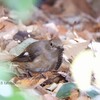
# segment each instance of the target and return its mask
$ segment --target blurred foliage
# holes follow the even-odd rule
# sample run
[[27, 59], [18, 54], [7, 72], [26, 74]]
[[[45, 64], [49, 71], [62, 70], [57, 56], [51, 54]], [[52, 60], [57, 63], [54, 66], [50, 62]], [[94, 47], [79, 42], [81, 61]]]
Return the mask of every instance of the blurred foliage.
[[28, 20], [32, 14], [34, 4], [35, 5], [37, 1], [38, 0], [0, 0], [0, 4], [1, 2], [5, 5], [10, 9], [14, 11], [16, 11], [16, 14], [19, 20], [20, 19], [23, 21]]
[[[43, 100], [39, 97], [41, 96], [37, 96], [33, 94], [34, 95], [29, 95], [31, 94], [24, 92], [26, 91], [21, 90], [12, 83], [10, 81], [15, 75], [16, 77], [16, 74], [14, 70], [15, 67], [14, 67], [12, 62], [10, 61], [0, 61], [0, 100]], [[30, 38], [26, 40], [19, 46], [21, 47], [17, 47], [23, 50], [24, 47], [35, 41], [37, 41], [31, 38]]]
[[93, 99], [94, 98], [99, 95], [100, 95], [97, 91], [93, 90], [89, 91], [86, 92], [89, 97]]
[[[13, 84], [12, 85], [10, 84], [5, 84], [1, 85], [0, 83], [0, 91], [1, 89], [0, 94], [0, 100], [43, 100], [42, 97], [43, 96], [37, 95], [32, 94], [34, 95], [32, 95], [29, 93], [21, 89], [20, 89]], [[5, 81], [1, 81], [4, 83], [5, 83]]]
[[0, 80], [4, 80], [9, 81], [12, 77], [16, 76], [15, 75], [12, 69], [11, 70], [12, 64], [10, 61], [0, 61]]
[[19, 11], [23, 10], [30, 9], [31, 5], [32, 7], [32, 1], [34, 0], [4, 0], [4, 3], [9, 7], [13, 9], [19, 10]]
[[[31, 99], [32, 97], [30, 95], [24, 92], [17, 87], [13, 85], [7, 84], [2, 84], [4, 85], [0, 85], [0, 89], [2, 89], [2, 91], [0, 91], [0, 100], [33, 100]], [[33, 97], [33, 99], [34, 99], [34, 98]]]
[[59, 90], [56, 95], [58, 98], [63, 99], [69, 97], [71, 94], [72, 90], [78, 89], [76, 85], [77, 84], [71, 83], [65, 83]]

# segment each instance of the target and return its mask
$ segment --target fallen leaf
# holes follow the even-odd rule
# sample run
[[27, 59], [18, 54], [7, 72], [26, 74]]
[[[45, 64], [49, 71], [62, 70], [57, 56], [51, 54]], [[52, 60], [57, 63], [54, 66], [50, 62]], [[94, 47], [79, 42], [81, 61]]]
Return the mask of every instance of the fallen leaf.
[[32, 82], [34, 82], [30, 79], [26, 78], [19, 80], [15, 83], [18, 87], [24, 88], [28, 88], [32, 86]]
[[78, 53], [87, 48], [87, 47], [89, 43], [89, 41], [79, 42], [75, 42], [73, 39], [71, 43], [71, 41], [70, 39], [70, 43], [65, 45], [64, 48], [64, 55], [66, 56], [65, 61], [67, 57], [67, 61], [69, 59], [73, 59]]
[[2, 51], [4, 52], [0, 52], [0, 61], [11, 61], [14, 57], [14, 56], [10, 54], [6, 51]]
[[[63, 85], [59, 90], [56, 95], [58, 98], [62, 99], [70, 97], [73, 90], [77, 90], [79, 88], [77, 88], [76, 84], [72, 83], [67, 83], [63, 84]], [[78, 92], [79, 91], [77, 91], [77, 92]]]
[[18, 45], [18, 42], [13, 40], [10, 42], [9, 43], [6, 47], [5, 50], [9, 52], [11, 49]]
[[9, 53], [16, 56], [20, 55], [24, 50], [27, 46], [36, 41], [37, 41], [37, 40], [30, 38], [27, 39], [22, 42], [22, 43], [15, 47], [10, 50]]

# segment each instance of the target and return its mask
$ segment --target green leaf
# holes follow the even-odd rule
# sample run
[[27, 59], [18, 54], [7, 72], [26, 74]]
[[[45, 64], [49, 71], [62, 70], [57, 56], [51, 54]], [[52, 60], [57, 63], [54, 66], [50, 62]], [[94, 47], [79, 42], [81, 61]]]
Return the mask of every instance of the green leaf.
[[24, 49], [32, 43], [36, 41], [35, 39], [29, 38], [27, 39], [17, 46], [13, 48], [10, 50], [10, 54], [18, 56], [19, 55], [24, 51]]
[[24, 21], [29, 19], [31, 16], [32, 12], [31, 12], [33, 8], [33, 4], [34, 6], [37, 0], [2, 0], [3, 3], [4, 1], [4, 5], [5, 3], [7, 7], [17, 12], [17, 16], [19, 20], [20, 19]]
[[[7, 84], [2, 84], [1, 86], [0, 84], [0, 89], [2, 89], [2, 91], [0, 91], [0, 100], [1, 100], [2, 97], [2, 100], [25, 100], [24, 96], [20, 93], [22, 93], [20, 89], [13, 85]], [[1, 81], [4, 83], [6, 81]]]
[[2, 0], [6, 3], [7, 6], [15, 10], [23, 11], [22, 10], [24, 11], [29, 9], [33, 7], [32, 6], [36, 3], [36, 0], [8, 0], [10, 1], [6, 0]]
[[7, 99], [9, 100], [25, 100], [24, 96], [19, 92], [18, 93], [14, 93], [10, 98]]
[[6, 100], [8, 99], [0, 95], [0, 100]]
[[87, 94], [90, 98], [94, 98], [99, 95], [100, 95], [97, 91], [93, 90], [85, 92], [87, 93]]
[[30, 91], [29, 93], [27, 89], [21, 89], [17, 87], [13, 84], [6, 84], [5, 85], [6, 81], [2, 81], [3, 84], [0, 84], [0, 100], [43, 100], [42, 96], [37, 94], [34, 95], [33, 93], [35, 92], [30, 93]]
[[56, 95], [58, 98], [63, 99], [69, 97], [72, 91], [72, 90], [77, 89], [77, 88], [76, 84], [72, 83], [65, 83], [59, 90]]
[[16, 76], [15, 75], [12, 70], [11, 67], [12, 67], [12, 63], [9, 61], [0, 61], [0, 80], [4, 80], [9, 81], [12, 77]]

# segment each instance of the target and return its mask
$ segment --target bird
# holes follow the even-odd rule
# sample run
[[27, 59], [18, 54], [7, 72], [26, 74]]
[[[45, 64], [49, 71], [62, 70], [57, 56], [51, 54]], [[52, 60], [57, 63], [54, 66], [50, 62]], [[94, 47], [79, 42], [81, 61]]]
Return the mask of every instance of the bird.
[[31, 72], [36, 72], [40, 73], [45, 72], [52, 70], [57, 70], [60, 66], [62, 62], [62, 58], [63, 50], [64, 50], [62, 46], [59, 41], [60, 40], [55, 41], [57, 40], [40, 40], [38, 41], [37, 41], [29, 45], [20, 55], [16, 57], [11, 61], [16, 62], [18, 63], [16, 64], [18, 64], [23, 68], [21, 69], [27, 70]]

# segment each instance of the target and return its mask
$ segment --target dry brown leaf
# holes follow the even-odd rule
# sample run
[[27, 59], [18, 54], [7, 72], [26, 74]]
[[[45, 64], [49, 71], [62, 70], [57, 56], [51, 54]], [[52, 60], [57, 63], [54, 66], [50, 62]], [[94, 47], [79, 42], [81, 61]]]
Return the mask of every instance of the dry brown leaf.
[[93, 31], [91, 32], [100, 32], [100, 23], [93, 26]]
[[86, 40], [92, 40], [93, 38], [93, 34], [90, 34], [92, 33], [86, 30], [85, 31], [77, 32], [77, 33], [79, 36], [80, 37]]
[[8, 12], [8, 10], [1, 2], [0, 0], [0, 17], [5, 16]]
[[5, 50], [9, 51], [9, 50], [18, 45], [18, 42], [13, 40], [6, 46]]
[[1, 31], [4, 27], [3, 23], [0, 23], [0, 29]]
[[[41, 78], [37, 83], [35, 86], [36, 87], [43, 83], [43, 82], [47, 80], [43, 78]], [[35, 81], [35, 80], [34, 79], [34, 81]]]
[[82, 12], [86, 13], [94, 17], [98, 17], [97, 16], [96, 12], [92, 9], [89, 3], [88, 4], [86, 0], [77, 1], [79, 0], [61, 0], [63, 1], [57, 0], [57, 1], [54, 6], [55, 9], [52, 9], [52, 12], [56, 11], [56, 14], [58, 12], [63, 14], [60, 16], [69, 16], [78, 14]]
[[10, 61], [15, 57], [11, 55], [6, 51], [2, 52], [0, 52], [0, 61]]
[[79, 96], [79, 92], [77, 90], [73, 90], [70, 96], [70, 100], [77, 100]]
[[0, 51], [4, 50], [6, 46], [6, 43], [5, 38], [4, 40], [1, 36], [0, 38]]
[[87, 48], [87, 47], [89, 43], [89, 41], [86, 41], [78, 43], [76, 42], [75, 44], [72, 40], [72, 43], [70, 44], [65, 45], [64, 48], [65, 49], [64, 52], [64, 56], [63, 56], [65, 60], [72, 59], [81, 51]]
[[[12, 22], [6, 20], [0, 23], [1, 24], [3, 25], [3, 27], [0, 31], [1, 32], [5, 32], [13, 30], [17, 28], [17, 26]], [[8, 20], [9, 20], [9, 19], [8, 18]]]
[[33, 82], [31, 79], [25, 78], [24, 79], [18, 80], [16, 83], [17, 86], [20, 87], [27, 88], [32, 86], [32, 82]]
[[65, 35], [68, 30], [62, 25], [58, 25], [57, 28], [59, 32], [59, 34], [64, 35]]
[[40, 40], [43, 39], [49, 40], [57, 36], [57, 32], [53, 29], [49, 27], [37, 25], [36, 24], [33, 28], [32, 34], [35, 36], [33, 37]]
[[47, 91], [42, 87], [38, 85], [38, 86], [34, 88], [42, 95], [48, 94], [47, 93]]

